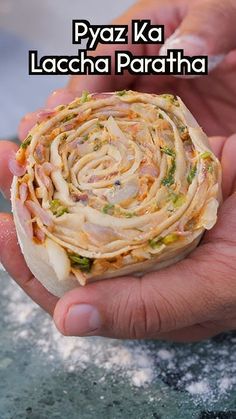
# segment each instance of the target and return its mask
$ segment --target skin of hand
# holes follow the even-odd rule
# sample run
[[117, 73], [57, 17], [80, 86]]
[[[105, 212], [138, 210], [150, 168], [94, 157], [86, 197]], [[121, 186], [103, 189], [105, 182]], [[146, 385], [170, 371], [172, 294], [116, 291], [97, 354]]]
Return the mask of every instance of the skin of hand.
[[[223, 172], [223, 188], [224, 202], [220, 209], [217, 224], [212, 230], [206, 233], [200, 246], [184, 260], [168, 268], [136, 278], [131, 276], [96, 282], [73, 290], [60, 299], [50, 294], [32, 275], [27, 267], [18, 245], [12, 216], [8, 214], [0, 214], [0, 261], [9, 273], [30, 297], [52, 316], [59, 330], [66, 335], [88, 336], [95, 335], [107, 336], [115, 338], [156, 338], [180, 341], [192, 341], [206, 338], [224, 331], [236, 328], [236, 288], [235, 284], [236, 272], [236, 220], [235, 216], [236, 198], [236, 168], [235, 164], [236, 146], [236, 134], [227, 139], [222, 137], [211, 138], [211, 144], [216, 154], [221, 160]], [[8, 168], [8, 161], [17, 146], [11, 142], [0, 141], [0, 188], [9, 199], [12, 176]]]
[[[236, 120], [235, 116], [236, 100], [236, 85], [235, 81], [236, 61], [236, 0], [142, 0], [135, 4], [122, 16], [115, 20], [112, 24], [129, 24], [129, 39], [131, 39], [130, 28], [132, 19], [150, 19], [152, 24], [165, 24], [165, 44], [161, 49], [161, 54], [166, 54], [166, 48], [183, 48], [186, 55], [209, 55], [209, 70], [214, 70], [207, 76], [189, 78], [160, 75], [136, 76], [126, 73], [122, 76], [101, 76], [75, 76], [71, 78], [67, 89], [62, 89], [55, 92], [49, 97], [46, 106], [53, 107], [59, 104], [71, 101], [75, 96], [79, 96], [82, 90], [86, 89], [91, 92], [113, 91], [126, 88], [151, 93], [172, 93], [180, 96], [208, 135], [213, 136], [219, 135], [228, 136], [236, 132]], [[114, 58], [115, 50], [128, 50], [135, 55], [159, 55], [160, 45], [151, 44], [129, 45], [99, 45], [93, 54], [100, 55], [110, 55]], [[20, 126], [20, 136], [22, 140], [28, 131], [35, 123], [37, 119], [37, 112], [26, 115]]]
[[[120, 338], [158, 338], [183, 341], [199, 340], [236, 327], [236, 289], [235, 285], [236, 269], [235, 247], [236, 243], [236, 221], [235, 217], [236, 193], [236, 169], [235, 165], [236, 145], [236, 135], [225, 137], [236, 131], [235, 113], [236, 97], [235, 72], [236, 64], [236, 29], [235, 25], [236, 5], [234, 1], [228, 0], [221, 2], [217, 0], [150, 0], [139, 2], [114, 23], [127, 24], [133, 19], [145, 19], [150, 18], [153, 24], [165, 24], [166, 42], [162, 49], [182, 47], [187, 55], [207, 54], [218, 59], [210, 61], [223, 62], [207, 77], [190, 79], [167, 76], [120, 76], [73, 77], [70, 81], [68, 88], [54, 92], [47, 101], [47, 107], [54, 107], [62, 103], [68, 103], [83, 90], [100, 91], [129, 88], [142, 91], [159, 93], [168, 92], [179, 94], [209, 135], [223, 135], [224, 137], [211, 138], [211, 144], [215, 152], [221, 160], [223, 171], [223, 188], [224, 202], [220, 209], [217, 225], [209, 232], [205, 234], [201, 244], [189, 257], [175, 265], [155, 273], [146, 274], [143, 278], [127, 277], [97, 282], [71, 291], [59, 300], [48, 292], [32, 275], [28, 269], [17, 243], [15, 230], [11, 215], [0, 214], [0, 259], [8, 272], [32, 299], [53, 316], [57, 327], [63, 334], [84, 336], [99, 335]], [[18, 146], [3, 140], [0, 144], [0, 188], [8, 198], [12, 176], [8, 169], [9, 158], [16, 150]], [[158, 53], [155, 45], [130, 45], [123, 47], [138, 55], [154, 55]], [[28, 131], [37, 122], [38, 112], [34, 112], [23, 119], [20, 125], [20, 138], [24, 139]], [[111, 45], [97, 47], [96, 54], [114, 55], [115, 47]], [[222, 54], [227, 54], [222, 61]]]

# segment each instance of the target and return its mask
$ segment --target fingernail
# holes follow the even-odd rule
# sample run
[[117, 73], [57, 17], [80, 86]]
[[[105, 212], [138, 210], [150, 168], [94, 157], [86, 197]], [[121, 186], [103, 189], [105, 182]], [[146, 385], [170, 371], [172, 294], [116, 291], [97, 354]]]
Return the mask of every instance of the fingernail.
[[167, 49], [183, 49], [186, 56], [203, 55], [207, 53], [207, 46], [205, 40], [195, 35], [180, 35], [176, 34], [178, 35], [172, 36], [166, 40], [165, 44], [162, 46], [160, 51], [161, 55], [165, 55], [167, 51]]
[[66, 105], [67, 104], [74, 100], [75, 96], [75, 94], [71, 92], [67, 89], [57, 89], [59, 90], [55, 90], [48, 98], [46, 102], [46, 107], [50, 108], [54, 108], [62, 104]]
[[198, 56], [207, 55], [208, 57], [208, 72], [212, 71], [215, 68], [224, 60], [226, 54], [212, 55], [208, 55], [208, 48], [206, 41], [202, 38], [196, 35], [181, 35], [177, 32], [166, 40], [165, 44], [160, 49], [159, 55], [167, 55], [167, 50], [172, 49], [184, 49], [184, 56]]
[[99, 328], [101, 324], [100, 314], [96, 308], [90, 305], [86, 304], [75, 305], [71, 306], [67, 313], [64, 325], [65, 329], [66, 335], [75, 336], [83, 336], [95, 334]]

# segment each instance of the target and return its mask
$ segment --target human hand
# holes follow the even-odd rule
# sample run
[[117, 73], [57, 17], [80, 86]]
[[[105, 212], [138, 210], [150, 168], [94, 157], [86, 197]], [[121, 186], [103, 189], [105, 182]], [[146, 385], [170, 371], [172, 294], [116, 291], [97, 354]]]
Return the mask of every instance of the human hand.
[[[161, 49], [163, 53], [167, 48], [184, 48], [185, 55], [209, 55], [209, 64], [210, 70], [224, 58], [223, 62], [209, 75], [192, 79], [169, 76], [157, 76], [153, 75], [143, 76], [136, 76], [128, 74], [121, 76], [76, 76], [71, 78], [67, 89], [54, 92], [47, 101], [47, 107], [53, 107], [59, 104], [71, 101], [76, 95], [80, 95], [81, 91], [86, 89], [92, 92], [98, 91], [121, 90], [125, 88], [146, 92], [157, 93], [172, 93], [180, 96], [208, 135], [222, 135], [229, 136], [236, 131], [235, 109], [236, 105], [236, 87], [235, 80], [236, 58], [236, 2], [232, 0], [226, 0], [222, 2], [218, 0], [142, 0], [129, 9], [125, 14], [113, 22], [117, 24], [130, 24], [132, 19], [146, 19], [150, 17], [152, 24], [165, 24], [166, 45]], [[119, 49], [127, 49], [135, 55], [158, 55], [159, 45], [130, 45], [118, 45]], [[26, 116], [21, 125], [20, 134], [23, 139], [28, 129], [33, 126], [37, 119], [37, 112]], [[99, 45], [94, 54], [114, 56], [116, 45]], [[172, 33], [175, 37], [169, 38]]]
[[[228, 263], [227, 259], [234, 251], [231, 236], [233, 228], [233, 207], [235, 196], [229, 197], [236, 175], [233, 171], [233, 159], [236, 137], [232, 136], [226, 143], [224, 138], [214, 139], [213, 145], [219, 156], [223, 149], [224, 191], [227, 200], [222, 207], [217, 227], [205, 236], [204, 244], [191, 254], [189, 258], [175, 266], [154, 274], [147, 275], [141, 280], [126, 278], [97, 283], [71, 292], [58, 302], [57, 298], [51, 295], [32, 277], [23, 260], [20, 251], [16, 246], [16, 239], [12, 221], [7, 214], [0, 218], [0, 230], [2, 224], [2, 234], [0, 238], [0, 256], [11, 274], [32, 298], [51, 314], [56, 306], [55, 319], [60, 331], [69, 334], [83, 334], [84, 320], [89, 319], [88, 304], [95, 303], [102, 319], [102, 326], [93, 333], [116, 337], [161, 337], [185, 340], [200, 339], [235, 327], [233, 306], [236, 300], [232, 287], [232, 277], [235, 273], [235, 267], [231, 263], [229, 271], [223, 271], [227, 284], [227, 288], [220, 277], [223, 265]], [[169, 77], [153, 78], [153, 76], [143, 77], [80, 77], [72, 78], [68, 89], [55, 92], [48, 100], [47, 107], [53, 107], [61, 103], [68, 103], [83, 89], [101, 91], [118, 89], [124, 87], [147, 91], [166, 91], [181, 95], [208, 133], [220, 133], [227, 134], [235, 131], [234, 111], [235, 105], [235, 92], [232, 72], [236, 64], [235, 52], [231, 52], [220, 67], [206, 78], [190, 80]], [[215, 35], [203, 29], [215, 27], [219, 14], [218, 5], [210, 11], [215, 4], [214, 0], [206, 1], [201, 8], [202, 1], [191, 2], [189, 10], [186, 1], [158, 1], [141, 2], [115, 23], [127, 23], [133, 18], [146, 18], [148, 3], [150, 7], [149, 16], [153, 23], [165, 23], [167, 37], [181, 24], [180, 33], [193, 33], [193, 27], [207, 39], [207, 50], [203, 52], [218, 55], [223, 52], [227, 52], [234, 48], [234, 26], [231, 19], [234, 15], [232, 3], [228, 0], [221, 6], [226, 7], [227, 24], [220, 26], [221, 34]], [[14, 145], [3, 142], [0, 146], [3, 154], [3, 163], [0, 170], [0, 182], [7, 195], [12, 176], [7, 173], [7, 159]], [[84, 303], [84, 314], [80, 316], [80, 322], [75, 322], [77, 326], [82, 327], [79, 332], [68, 329], [65, 314], [71, 312], [70, 306], [76, 303]], [[28, 130], [34, 125], [38, 118], [38, 112], [26, 116], [20, 127], [20, 138], [24, 138]], [[136, 46], [131, 50], [135, 54], [154, 54], [153, 47]], [[97, 54], [109, 54], [114, 52], [114, 46], [98, 47]], [[209, 263], [208, 258], [212, 258], [213, 272], [218, 272], [216, 279], [206, 273]], [[205, 25], [205, 17], [209, 15], [214, 23]], [[227, 306], [227, 315], [221, 312], [223, 306]], [[93, 314], [94, 326], [99, 319]], [[217, 254], [221, 263], [215, 264]], [[111, 302], [104, 308], [104, 301]], [[224, 78], [224, 85], [218, 82]], [[209, 294], [209, 307], [206, 305]], [[126, 306], [127, 298], [131, 303]], [[186, 278], [188, 272], [191, 279]], [[211, 93], [206, 97], [206, 91]], [[214, 106], [214, 116], [211, 110]], [[196, 277], [199, 271], [200, 279]], [[219, 316], [224, 320], [219, 322]], [[207, 14], [205, 7], [209, 7]], [[217, 286], [216, 292], [213, 285]]]
[[[53, 316], [58, 329], [64, 334], [81, 336], [98, 335], [120, 338], [157, 338], [186, 341], [199, 340], [236, 327], [236, 289], [235, 285], [236, 267], [235, 251], [236, 243], [236, 221], [235, 217], [236, 193], [236, 170], [235, 166], [236, 134], [227, 139], [221, 137], [211, 138], [211, 144], [216, 154], [221, 160], [223, 171], [223, 186], [224, 202], [220, 209], [217, 225], [205, 235], [201, 245], [184, 260], [175, 265], [157, 272], [147, 274], [142, 278], [136, 278], [131, 276], [101, 281], [77, 288], [69, 292], [59, 300], [48, 292], [32, 275], [26, 265], [18, 245], [12, 217], [7, 214], [0, 214], [0, 260], [10, 274], [29, 296]], [[0, 188], [8, 198], [12, 177], [8, 169], [8, 161], [17, 146], [3, 140], [0, 144]]]

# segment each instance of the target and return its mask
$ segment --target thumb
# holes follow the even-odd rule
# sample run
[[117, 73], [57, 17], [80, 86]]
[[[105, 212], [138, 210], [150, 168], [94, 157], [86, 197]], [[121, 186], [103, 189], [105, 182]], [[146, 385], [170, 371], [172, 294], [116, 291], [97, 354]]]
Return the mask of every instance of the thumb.
[[126, 277], [101, 281], [71, 291], [59, 300], [54, 311], [54, 320], [59, 330], [65, 335], [84, 336], [98, 335], [116, 338], [127, 338], [131, 339], [142, 338], [156, 338], [165, 333], [209, 320], [215, 319], [215, 312], [218, 305], [210, 280], [207, 284], [205, 274], [209, 263], [207, 259], [201, 268], [199, 260], [184, 260], [176, 265], [161, 271], [145, 275], [143, 278]]
[[[222, 204], [217, 225], [206, 237], [205, 241], [186, 259], [168, 268], [152, 273], [147, 274], [142, 278], [126, 277], [100, 281], [72, 290], [60, 299], [56, 306], [54, 313], [54, 320], [59, 330], [66, 335], [88, 336], [95, 335], [107, 336], [115, 338], [155, 338], [162, 337], [167, 333], [186, 328], [194, 325], [219, 320], [226, 319], [232, 308], [235, 314], [236, 288], [232, 285], [235, 281], [235, 266], [228, 262], [233, 259], [235, 222], [233, 217], [235, 205], [235, 193]], [[216, 138], [211, 140], [215, 150], [222, 155], [222, 163], [223, 169], [230, 167], [226, 174], [224, 189], [226, 194], [234, 193], [235, 188], [236, 168], [233, 161], [235, 154], [235, 135], [226, 140], [222, 138]], [[231, 243], [230, 248], [224, 244]]]
[[185, 55], [189, 56], [198, 55], [208, 55], [208, 70], [211, 71], [222, 62], [226, 54], [236, 48], [236, 2], [232, 0], [226, 0], [222, 1], [216, 0], [200, 0], [190, 4], [186, 14], [180, 25], [174, 33], [166, 41], [160, 51], [160, 55], [165, 55], [168, 49], [183, 49]]

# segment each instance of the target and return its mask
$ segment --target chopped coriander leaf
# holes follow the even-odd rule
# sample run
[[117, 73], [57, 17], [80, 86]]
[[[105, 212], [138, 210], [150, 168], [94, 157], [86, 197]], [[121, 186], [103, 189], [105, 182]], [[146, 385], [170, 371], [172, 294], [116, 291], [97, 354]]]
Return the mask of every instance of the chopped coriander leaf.
[[187, 129], [187, 127], [183, 125], [181, 126], [178, 127], [178, 128], [181, 133], [184, 133]]
[[117, 96], [124, 96], [127, 92], [127, 90], [124, 90], [116, 92]]
[[82, 103], [84, 103], [88, 101], [89, 99], [89, 92], [85, 90], [82, 92], [82, 95], [80, 101]]
[[150, 247], [154, 249], [158, 248], [159, 247], [163, 244], [162, 241], [162, 237], [157, 238], [151, 239], [150, 238], [149, 243]]
[[167, 245], [171, 244], [178, 240], [180, 236], [178, 234], [174, 233], [170, 234], [169, 234], [164, 237], [159, 237], [149, 240], [149, 244], [153, 249], [157, 249], [159, 247], [164, 244]]
[[84, 136], [83, 139], [84, 142], [88, 140], [89, 136], [88, 134]]
[[175, 157], [175, 152], [174, 150], [170, 148], [165, 146], [166, 147], [161, 147], [160, 150], [164, 153], [170, 156]]
[[98, 121], [96, 125], [98, 126], [96, 127], [102, 129], [103, 127], [103, 125]]
[[71, 262], [72, 266], [72, 267], [77, 268], [84, 272], [90, 272], [93, 263], [93, 259], [87, 258], [88, 257], [83, 257], [78, 254], [74, 253], [70, 254], [68, 254], [68, 256]]
[[131, 218], [137, 214], [130, 212], [126, 212], [125, 215], [126, 218]]
[[212, 153], [208, 151], [205, 152], [200, 155], [200, 158], [205, 159], [206, 159], [212, 156]]
[[64, 213], [68, 213], [69, 212], [68, 208], [63, 205], [60, 200], [56, 199], [55, 199], [50, 202], [50, 209], [55, 216], [58, 217], [62, 216]]
[[62, 119], [61, 123], [63, 123], [67, 122], [71, 120], [77, 116], [77, 113], [72, 113], [68, 115], [63, 119]]
[[102, 208], [102, 212], [105, 214], [107, 214], [112, 215], [114, 211], [114, 205], [112, 204], [107, 204]]
[[197, 170], [197, 166], [196, 165], [194, 166], [190, 169], [189, 175], [188, 173], [187, 180], [190, 185], [191, 184], [196, 174]]
[[32, 139], [32, 135], [29, 135], [22, 143], [20, 147], [20, 148], [25, 149], [29, 146], [27, 145], [30, 145]]
[[158, 118], [163, 120], [164, 119], [163, 115], [159, 113], [158, 117], [160, 117]]
[[174, 178], [174, 174], [176, 169], [176, 163], [174, 157], [172, 160], [172, 164], [166, 177], [162, 179], [161, 184], [165, 186], [171, 186], [175, 182]]
[[161, 96], [166, 99], [170, 101], [173, 105], [178, 106], [179, 106], [179, 104], [178, 100], [176, 96], [171, 94], [162, 94]]

